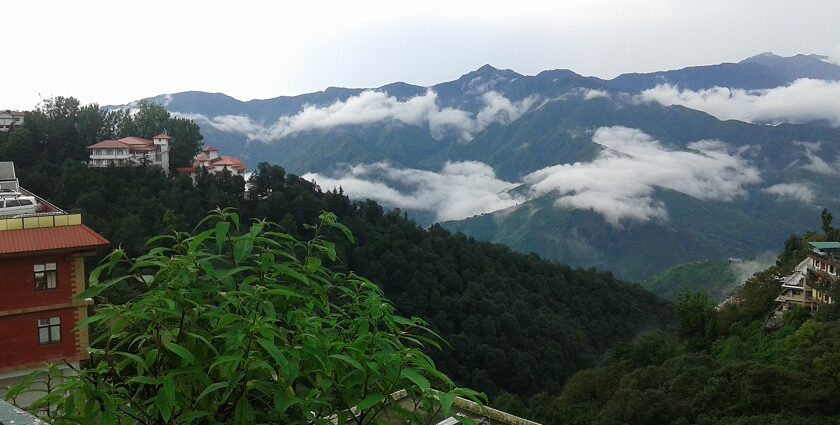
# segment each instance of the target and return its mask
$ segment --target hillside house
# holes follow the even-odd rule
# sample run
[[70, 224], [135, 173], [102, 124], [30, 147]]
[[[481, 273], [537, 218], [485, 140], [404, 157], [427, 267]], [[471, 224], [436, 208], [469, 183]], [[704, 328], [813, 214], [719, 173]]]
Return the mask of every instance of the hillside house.
[[834, 304], [830, 291], [837, 280], [840, 267], [840, 242], [809, 242], [810, 250], [806, 261], [809, 261], [805, 280], [805, 284], [812, 289], [812, 297], [815, 310], [821, 304]]
[[0, 132], [7, 132], [14, 128], [23, 126], [24, 122], [24, 112], [14, 111], [9, 110], [0, 111]]
[[782, 279], [781, 294], [775, 299], [778, 308], [768, 317], [765, 328], [769, 330], [778, 329], [783, 323], [783, 315], [792, 308], [797, 307], [803, 308], [811, 312], [818, 310], [821, 305], [833, 304], [834, 300], [829, 293], [840, 277], [840, 242], [810, 242], [808, 257], [798, 264], [792, 274]]
[[88, 166], [96, 168], [109, 167], [121, 167], [141, 165], [156, 165], [161, 167], [168, 175], [169, 171], [169, 158], [170, 146], [172, 137], [163, 132], [149, 140], [137, 137], [127, 137], [116, 140], [107, 140], [88, 146], [89, 154]]
[[201, 153], [195, 157], [191, 167], [176, 168], [176, 172], [189, 174], [194, 181], [200, 169], [204, 168], [208, 174], [217, 174], [227, 172], [233, 175], [244, 175], [247, 169], [240, 159], [229, 156], [220, 156], [217, 148], [209, 147], [203, 148]]

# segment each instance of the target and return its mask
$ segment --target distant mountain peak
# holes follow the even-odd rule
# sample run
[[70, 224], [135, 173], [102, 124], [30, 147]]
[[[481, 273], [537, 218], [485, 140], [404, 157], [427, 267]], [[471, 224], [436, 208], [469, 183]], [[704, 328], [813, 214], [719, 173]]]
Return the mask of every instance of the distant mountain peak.
[[510, 69], [499, 69], [489, 64], [485, 64], [474, 71], [468, 73], [463, 76], [475, 77], [492, 76], [499, 76], [507, 78], [514, 78], [521, 77], [522, 75]]
[[783, 57], [777, 55], [772, 52], [768, 51], [767, 52], [763, 52], [756, 55], [751, 56], [739, 62], [740, 63], [748, 63], [755, 62], [772, 58], [775, 59], [782, 59]]

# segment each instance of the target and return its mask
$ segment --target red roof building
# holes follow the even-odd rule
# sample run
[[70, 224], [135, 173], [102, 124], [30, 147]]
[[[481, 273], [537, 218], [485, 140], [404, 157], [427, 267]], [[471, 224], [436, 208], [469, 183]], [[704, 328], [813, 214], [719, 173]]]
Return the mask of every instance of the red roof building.
[[13, 384], [31, 372], [42, 368], [49, 363], [60, 365], [67, 363], [77, 367], [80, 361], [88, 358], [88, 334], [85, 328], [75, 330], [76, 326], [87, 317], [87, 310], [92, 301], [76, 298], [85, 290], [86, 282], [85, 258], [108, 245], [107, 240], [83, 224], [79, 214], [69, 214], [36, 197], [41, 202], [50, 207], [39, 209], [46, 212], [10, 217], [0, 217], [0, 318], [0, 388]]
[[229, 156], [220, 156], [217, 149], [210, 146], [202, 148], [202, 153], [196, 156], [194, 159], [192, 167], [186, 167], [175, 169], [180, 173], [190, 174], [194, 180], [199, 169], [204, 168], [208, 173], [213, 174], [228, 172], [233, 175], [242, 175], [246, 173], [246, 168], [243, 162], [237, 158]]
[[169, 157], [170, 145], [172, 137], [164, 133], [156, 136], [151, 140], [132, 136], [114, 140], [107, 140], [88, 146], [89, 156], [88, 166], [96, 168], [107, 167], [121, 167], [146, 164], [161, 166], [167, 174], [169, 170]]

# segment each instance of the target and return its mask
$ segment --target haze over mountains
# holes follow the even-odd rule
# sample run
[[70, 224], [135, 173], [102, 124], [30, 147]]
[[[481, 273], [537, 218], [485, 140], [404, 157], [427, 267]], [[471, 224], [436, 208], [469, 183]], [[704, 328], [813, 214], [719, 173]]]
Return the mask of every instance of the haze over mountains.
[[453, 81], [425, 87], [399, 82], [372, 89], [329, 88], [318, 93], [243, 102], [219, 93], [188, 92], [151, 97], [172, 112], [194, 119], [201, 126], [205, 142], [244, 159], [252, 169], [260, 161], [272, 162], [317, 181], [324, 190], [339, 186], [353, 198], [370, 198], [408, 211], [421, 222], [443, 221], [448, 228], [571, 264], [604, 268], [628, 279], [645, 279], [673, 265], [710, 258], [747, 257], [778, 248], [787, 236], [817, 227], [818, 208], [837, 204], [836, 186], [840, 181], [840, 67], [815, 54], [785, 58], [763, 53], [740, 62], [644, 74], [626, 74], [610, 80], [582, 76], [568, 70], [549, 70], [530, 77], [486, 65]]

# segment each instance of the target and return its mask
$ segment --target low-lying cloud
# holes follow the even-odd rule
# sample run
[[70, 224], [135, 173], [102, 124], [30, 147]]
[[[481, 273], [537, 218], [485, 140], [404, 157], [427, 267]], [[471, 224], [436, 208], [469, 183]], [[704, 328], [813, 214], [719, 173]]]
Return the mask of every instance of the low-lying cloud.
[[604, 148], [592, 162], [556, 165], [529, 174], [524, 180], [530, 187], [531, 196], [536, 197], [555, 192], [557, 198], [556, 205], [562, 207], [594, 210], [615, 226], [620, 226], [623, 220], [643, 221], [668, 218], [665, 205], [654, 200], [653, 195], [657, 188], [671, 189], [699, 199], [731, 200], [745, 193], [745, 186], [761, 181], [759, 171], [736, 153], [729, 151], [727, 145], [718, 140], [706, 140], [690, 143], [685, 151], [670, 150], [641, 130], [617, 126], [597, 128], [591, 140]]
[[518, 185], [498, 179], [490, 166], [479, 162], [467, 161], [465, 162], [447, 162], [440, 172], [414, 169], [397, 168], [387, 163], [361, 164], [349, 168], [330, 176], [316, 173], [305, 174], [303, 178], [315, 181], [325, 190], [341, 187], [346, 194], [352, 198], [369, 198], [388, 205], [412, 210], [434, 212], [438, 221], [455, 220], [511, 207], [524, 201], [523, 197], [508, 192]]
[[[602, 215], [610, 224], [620, 227], [625, 220], [646, 221], [653, 219], [667, 220], [666, 206], [653, 198], [656, 188], [671, 189], [702, 200], [731, 200], [744, 194], [747, 186], [761, 181], [759, 171], [736, 151], [731, 151], [725, 143], [715, 140], [703, 140], [689, 144], [687, 150], [671, 150], [641, 130], [622, 127], [601, 127], [594, 132], [592, 142], [604, 148], [593, 161], [547, 167], [526, 176], [522, 182], [509, 182], [498, 179], [490, 166], [479, 162], [448, 162], [440, 172], [412, 169], [401, 169], [385, 163], [355, 165], [330, 175], [311, 173], [303, 177], [314, 180], [325, 189], [340, 187], [352, 198], [370, 198], [389, 205], [412, 210], [434, 212], [438, 220], [455, 220], [511, 207], [530, 199], [548, 195], [557, 197], [555, 205], [562, 208], [587, 209]], [[527, 197], [511, 190], [521, 185], [528, 186]], [[787, 196], [791, 192], [777, 186], [771, 193]]]
[[771, 194], [781, 199], [788, 199], [806, 203], [812, 203], [815, 198], [815, 193], [808, 185], [801, 183], [779, 183], [762, 189], [763, 192]]
[[306, 106], [296, 114], [280, 117], [273, 125], [263, 126], [246, 116], [236, 115], [215, 116], [211, 118], [198, 114], [180, 113], [176, 114], [211, 126], [223, 132], [242, 134], [249, 140], [272, 142], [300, 132], [329, 129], [334, 127], [352, 125], [367, 125], [381, 122], [398, 121], [411, 125], [427, 127], [434, 138], [440, 139], [451, 133], [463, 140], [471, 140], [474, 135], [493, 123], [508, 124], [518, 119], [533, 106], [538, 97], [532, 96], [515, 102], [494, 91], [483, 93], [480, 97], [483, 106], [474, 116], [470, 112], [450, 107], [440, 107], [437, 95], [432, 89], [423, 95], [401, 100], [382, 91], [371, 90], [327, 106]]
[[822, 144], [819, 142], [802, 142], [796, 141], [792, 144], [803, 147], [805, 157], [808, 162], [802, 166], [802, 168], [813, 173], [830, 176], [833, 175], [840, 174], [840, 167], [837, 163], [840, 161], [835, 160], [835, 164], [831, 164], [822, 159], [818, 154], [822, 148]]
[[691, 90], [681, 90], [675, 85], [661, 85], [644, 91], [635, 98], [642, 102], [657, 102], [665, 106], [679, 105], [706, 112], [722, 120], [733, 119], [748, 122], [777, 123], [803, 123], [812, 121], [823, 120], [836, 127], [840, 127], [840, 82], [812, 79], [799, 79], [790, 84], [770, 89], [756, 90], [735, 89], [720, 87], [697, 91]]

